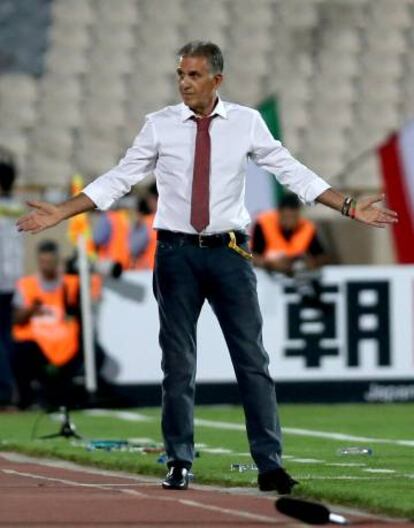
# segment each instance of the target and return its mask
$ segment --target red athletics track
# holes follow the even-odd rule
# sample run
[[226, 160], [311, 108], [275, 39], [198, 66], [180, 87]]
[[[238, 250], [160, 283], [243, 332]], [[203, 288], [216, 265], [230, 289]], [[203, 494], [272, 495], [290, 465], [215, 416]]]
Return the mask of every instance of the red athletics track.
[[[304, 525], [276, 513], [273, 505], [275, 497], [267, 494], [259, 494], [253, 490], [230, 490], [194, 485], [191, 490], [184, 492], [165, 491], [160, 488], [159, 481], [151, 478], [87, 468], [63, 462], [30, 458], [9, 453], [0, 453], [0, 527], [26, 527], [57, 528], [66, 527], [89, 528], [102, 526], [107, 528], [130, 527], [211, 527], [231, 528], [236, 527], [250, 528], [274, 525], [292, 528]], [[347, 517], [355, 521], [354, 526], [383, 526], [414, 527], [412, 523], [390, 521], [369, 515], [347, 512]]]

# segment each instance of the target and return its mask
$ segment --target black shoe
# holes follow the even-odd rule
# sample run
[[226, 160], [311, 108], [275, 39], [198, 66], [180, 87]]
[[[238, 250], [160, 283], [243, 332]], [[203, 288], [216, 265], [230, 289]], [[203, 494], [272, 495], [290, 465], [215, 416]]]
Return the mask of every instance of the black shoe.
[[165, 489], [180, 490], [185, 490], [188, 488], [189, 480], [189, 470], [183, 467], [178, 467], [171, 466], [165, 479], [162, 483], [162, 487]]
[[282, 468], [276, 468], [278, 469], [258, 474], [258, 486], [261, 491], [276, 491], [280, 494], [290, 494], [294, 486], [300, 483], [295, 480]]

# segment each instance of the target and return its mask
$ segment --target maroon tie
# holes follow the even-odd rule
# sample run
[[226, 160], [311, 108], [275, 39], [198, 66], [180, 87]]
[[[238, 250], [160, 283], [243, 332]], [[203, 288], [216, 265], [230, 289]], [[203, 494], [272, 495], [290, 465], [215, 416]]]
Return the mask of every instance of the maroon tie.
[[210, 159], [211, 145], [209, 131], [209, 126], [214, 116], [210, 116], [205, 118], [196, 118], [197, 127], [197, 131], [195, 149], [193, 177], [191, 205], [191, 224], [199, 233], [210, 223], [209, 214], [209, 187], [210, 165]]

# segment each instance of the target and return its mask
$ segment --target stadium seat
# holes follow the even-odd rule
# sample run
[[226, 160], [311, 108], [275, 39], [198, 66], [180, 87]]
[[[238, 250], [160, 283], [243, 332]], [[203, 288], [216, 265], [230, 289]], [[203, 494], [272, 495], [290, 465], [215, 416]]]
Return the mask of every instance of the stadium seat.
[[67, 101], [45, 100], [47, 99], [41, 101], [39, 108], [39, 126], [52, 126], [56, 125], [60, 127], [75, 127], [79, 125], [81, 118], [80, 106], [75, 102], [70, 103]]
[[84, 138], [75, 156], [76, 164], [80, 171], [87, 176], [91, 177], [95, 177], [107, 171], [118, 162], [121, 155], [121, 149], [111, 141], [109, 142], [99, 140], [96, 138]]
[[34, 102], [37, 96], [37, 85], [34, 79], [30, 75], [19, 73], [12, 73], [10, 74], [4, 74], [0, 76], [0, 103], [5, 100], [10, 101], [17, 101]]
[[76, 76], [58, 75], [50, 74], [43, 77], [39, 84], [39, 98], [42, 99], [62, 101], [68, 101], [69, 104], [80, 101], [83, 95], [82, 85]]
[[68, 2], [65, 0], [55, 0], [52, 3], [52, 20], [66, 20], [73, 25], [77, 26], [89, 24], [93, 23], [96, 16], [91, 3], [90, 0], [72, 0]]
[[27, 175], [30, 176], [30, 184], [45, 187], [49, 186], [54, 187], [67, 187], [71, 176], [74, 172], [74, 167], [69, 163], [56, 158], [53, 158], [49, 155], [45, 155], [34, 152], [26, 169]]
[[67, 49], [55, 47], [49, 50], [46, 55], [46, 67], [47, 71], [55, 73], [64, 73], [73, 75], [86, 73], [88, 69], [88, 63], [86, 55], [83, 50]]
[[73, 133], [68, 129], [57, 127], [42, 126], [35, 129], [30, 138], [30, 145], [33, 150], [46, 156], [50, 156], [58, 159], [67, 161], [71, 159], [73, 143], [74, 142]]
[[87, 26], [77, 25], [74, 26], [73, 23], [68, 23], [66, 20], [61, 23], [54, 23], [51, 27], [49, 33], [49, 45], [52, 47], [57, 47], [65, 49], [70, 49], [85, 50], [90, 44], [90, 32]]

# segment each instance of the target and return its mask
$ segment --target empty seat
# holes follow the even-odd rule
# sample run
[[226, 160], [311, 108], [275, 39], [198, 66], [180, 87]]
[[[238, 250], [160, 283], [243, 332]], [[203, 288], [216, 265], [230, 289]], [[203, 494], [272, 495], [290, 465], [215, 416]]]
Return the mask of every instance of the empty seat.
[[39, 97], [42, 101], [43, 99], [69, 102], [69, 104], [76, 102], [79, 102], [82, 96], [82, 86], [77, 77], [71, 76], [49, 74], [43, 77], [40, 83], [39, 90]]
[[61, 21], [62, 20], [66, 20], [72, 24], [78, 26], [84, 24], [91, 24], [97, 16], [91, 6], [91, 2], [88, 0], [72, 0], [68, 3], [67, 0], [54, 0], [51, 5], [52, 7], [52, 19]]
[[26, 74], [14, 73], [10, 74], [6, 74], [0, 75], [0, 99], [10, 101], [19, 101], [32, 102], [36, 99], [37, 93], [37, 86], [34, 78]]
[[69, 74], [73, 75], [85, 73], [88, 69], [88, 61], [85, 53], [81, 50], [68, 50], [57, 48], [56, 47], [49, 50], [46, 55], [46, 67], [48, 71], [55, 73]]
[[[69, 162], [53, 158], [49, 155], [45, 156], [34, 152], [26, 164], [26, 170], [30, 178], [30, 183], [34, 185], [56, 187], [65, 187], [69, 185], [71, 177], [75, 171], [75, 167]], [[27, 176], [25, 180], [29, 180]]]
[[95, 177], [105, 172], [118, 163], [120, 157], [119, 148], [114, 149], [112, 143], [103, 143], [91, 138], [87, 140], [85, 138], [77, 151], [76, 162], [81, 172], [86, 174], [86, 175]]
[[93, 34], [91, 38], [91, 53], [94, 54], [105, 53], [109, 50], [113, 50], [114, 53], [118, 52], [119, 55], [124, 52], [134, 49], [136, 44], [135, 39], [135, 31], [128, 27], [107, 29], [106, 27], [99, 26]]
[[318, 20], [317, 2], [306, 0], [291, 0], [288, 2], [281, 2], [277, 4], [277, 11], [276, 16], [281, 18], [284, 24], [286, 24], [290, 27], [313, 27], [317, 24]]
[[108, 22], [108, 26], [121, 25], [127, 26], [136, 24], [138, 16], [137, 3], [133, 0], [122, 0], [114, 4], [113, 0], [99, 0], [95, 5], [95, 17], [96, 15], [100, 23]]
[[132, 58], [130, 54], [121, 50], [114, 49], [108, 50], [101, 50], [97, 49], [95, 53], [92, 53], [90, 57], [89, 69], [84, 72], [89, 74], [93, 71], [105, 71], [108, 76], [111, 75], [115, 76], [129, 73], [132, 68]]
[[90, 45], [90, 32], [86, 26], [79, 25], [75, 25], [72, 23], [67, 23], [66, 21], [63, 23], [58, 23], [52, 24], [49, 33], [49, 46], [54, 47], [58, 47], [66, 49], [75, 49], [84, 50]]
[[123, 124], [125, 117], [125, 111], [123, 105], [118, 104], [114, 101], [100, 100], [95, 98], [87, 101], [82, 112], [84, 122], [95, 123], [97, 127], [101, 126], [116, 127]]
[[34, 130], [30, 139], [31, 147], [33, 150], [41, 154], [62, 160], [69, 160], [72, 154], [73, 136], [71, 130], [54, 127], [44, 126], [42, 127], [38, 127]]
[[32, 102], [22, 101], [17, 102], [11, 106], [10, 102], [4, 99], [0, 101], [0, 121], [2, 126], [11, 125], [15, 128], [27, 128], [33, 126], [36, 120], [37, 116], [36, 108]]
[[44, 100], [39, 107], [39, 124], [46, 126], [56, 126], [64, 128], [78, 127], [81, 120], [81, 114], [79, 105], [75, 102], [63, 101], [58, 101], [50, 99], [52, 100]]
[[13, 154], [14, 157], [17, 161], [19, 168], [23, 163], [28, 151], [28, 143], [27, 134], [19, 130], [13, 129], [9, 129], [3, 126], [2, 130], [0, 132], [0, 145], [5, 148], [9, 149]]

